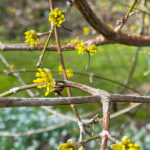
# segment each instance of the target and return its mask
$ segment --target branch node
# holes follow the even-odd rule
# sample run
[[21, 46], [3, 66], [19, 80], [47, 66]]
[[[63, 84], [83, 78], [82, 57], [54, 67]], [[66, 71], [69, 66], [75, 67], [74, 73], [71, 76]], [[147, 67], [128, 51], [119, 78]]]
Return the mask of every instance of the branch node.
[[102, 137], [109, 137], [110, 135], [109, 131], [108, 130], [104, 130], [99, 134], [101, 138]]
[[1, 41], [0, 44], [0, 48], [3, 52], [5, 48], [5, 46]]
[[19, 92], [19, 87], [14, 87], [16, 88], [13, 88], [9, 90], [10, 94], [15, 94], [18, 90]]

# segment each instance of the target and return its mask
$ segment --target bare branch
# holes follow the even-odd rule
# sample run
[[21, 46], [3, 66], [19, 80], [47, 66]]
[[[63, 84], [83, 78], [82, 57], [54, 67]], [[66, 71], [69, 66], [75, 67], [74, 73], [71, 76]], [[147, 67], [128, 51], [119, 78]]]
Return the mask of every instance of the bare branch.
[[116, 32], [104, 24], [95, 14], [90, 7], [86, 0], [76, 0], [74, 4], [76, 7], [80, 12], [83, 16], [86, 21], [99, 33], [101, 34], [108, 39], [108, 40], [113, 41], [116, 43], [119, 43], [127, 45], [138, 46], [138, 47], [145, 46], [150, 46], [150, 37], [142, 36], [138, 36], [130, 35], [120, 32]]
[[101, 133], [100, 133], [102, 140], [100, 148], [100, 150], [105, 150], [105, 149], [107, 145], [108, 138], [109, 132], [109, 128], [110, 114], [110, 105], [109, 94], [108, 94], [105, 96], [100, 97], [102, 98], [102, 103], [103, 117], [103, 129]]
[[7, 136], [12, 137], [23, 136], [27, 136], [35, 134], [37, 134], [50, 131], [54, 130], [65, 125], [71, 121], [65, 121], [67, 122], [62, 122], [55, 126], [51, 127], [38, 129], [36, 130], [31, 130], [24, 132], [15, 133], [5, 132], [1, 131], [0, 134], [0, 136]]
[[[82, 96], [75, 97], [71, 97], [53, 98], [22, 98], [14, 97], [8, 98], [6, 97], [0, 98], [0, 107], [21, 107], [26, 106], [24, 107], [42, 106], [50, 106], [63, 105], [78, 104], [82, 104], [91, 103], [100, 102], [101, 100], [101, 95], [97, 96], [86, 96], [82, 97]], [[133, 96], [127, 95], [113, 94], [109, 94], [110, 98], [109, 96], [111, 102], [115, 102], [130, 103], [150, 103], [150, 96]]]
[[3, 97], [5, 98], [0, 98], [0, 107], [19, 107], [24, 106], [28, 107], [37, 106], [50, 106], [63, 105], [78, 104], [89, 103], [96, 102], [100, 101], [100, 97], [98, 96], [90, 97], [92, 96], [88, 96], [84, 97], [81, 96], [77, 97], [70, 97], [54, 98], [19, 98], [15, 97], [9, 98]]
[[[40, 51], [44, 48], [44, 44], [43, 46], [42, 44], [37, 46], [31, 47], [27, 44], [7, 44], [0, 42], [0, 51]], [[94, 44], [98, 46], [98, 45], [102, 45], [114, 43], [115, 42], [110, 41], [106, 39], [102, 36], [101, 35], [97, 37], [86, 41], [85, 42], [84, 41], [85, 45], [90, 45]], [[76, 45], [75, 43], [70, 43], [66, 44], [61, 44], [61, 50], [64, 51], [71, 51], [75, 49]], [[46, 50], [47, 51], [57, 52], [57, 45], [52, 44], [48, 46]]]
[[121, 30], [127, 21], [131, 12], [132, 12], [137, 2], [137, 0], [134, 0], [132, 4], [124, 17], [121, 21], [121, 23], [115, 28], [115, 32], [116, 30], [117, 32]]
[[129, 112], [135, 108], [136, 108], [142, 104], [139, 103], [135, 103], [137, 104], [134, 104], [130, 106], [115, 113], [110, 115], [110, 119], [116, 118], [117, 117], [128, 112]]

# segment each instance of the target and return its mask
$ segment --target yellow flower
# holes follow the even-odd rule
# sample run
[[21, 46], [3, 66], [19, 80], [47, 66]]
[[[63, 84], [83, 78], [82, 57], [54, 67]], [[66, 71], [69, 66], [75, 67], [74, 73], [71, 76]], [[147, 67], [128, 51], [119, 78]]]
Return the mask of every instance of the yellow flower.
[[110, 23], [108, 24], [107, 24], [109, 28], [113, 28], [114, 26]]
[[83, 27], [83, 31], [84, 35], [88, 35], [90, 31], [88, 27]]
[[58, 150], [76, 150], [76, 142], [74, 140], [70, 139], [66, 142], [68, 143], [63, 144], [58, 147]]
[[97, 53], [97, 48], [95, 44], [94, 46], [94, 44], [87, 47], [85, 45], [83, 41], [79, 43], [78, 43], [76, 47], [75, 48], [78, 52], [78, 54], [82, 54], [86, 51], [90, 53], [90, 54], [94, 54]]
[[70, 43], [78, 43], [79, 41], [79, 37], [75, 37], [77, 38], [70, 40]]
[[29, 30], [31, 31], [27, 31], [23, 34], [27, 35], [25, 37], [26, 40], [25, 43], [30, 43], [30, 47], [32, 47], [38, 44], [39, 42], [39, 40], [37, 34], [35, 30]]
[[97, 53], [97, 47], [94, 45], [92, 45], [88, 47], [87, 50], [90, 54], [94, 54]]
[[52, 79], [52, 74], [50, 70], [45, 68], [44, 69], [40, 68], [38, 68], [38, 72], [36, 74], [37, 79], [32, 81], [36, 84], [40, 84], [42, 85], [38, 85], [37, 88], [46, 88], [45, 96], [46, 96], [51, 92], [53, 91], [53, 87], [55, 86], [55, 82], [53, 78]]
[[9, 67], [10, 69], [14, 69], [15, 68], [14, 64], [13, 64], [9, 65]]
[[71, 69], [67, 69], [66, 72], [68, 78], [71, 78], [73, 75], [73, 73]]
[[83, 54], [86, 50], [86, 46], [85, 46], [83, 41], [79, 43], [78, 43], [76, 47], [75, 48], [78, 52], [78, 54]]
[[13, 14], [16, 12], [16, 8], [14, 7], [12, 7], [8, 6], [8, 11]]
[[141, 149], [138, 143], [134, 143], [134, 144], [131, 143], [131, 139], [130, 138], [125, 136], [125, 138], [124, 136], [120, 144], [117, 144], [111, 145], [111, 148], [114, 150], [140, 150]]
[[34, 15], [32, 14], [31, 13], [28, 17], [30, 18], [28, 19], [34, 19]]
[[101, 7], [105, 7], [109, 4], [105, 1], [101, 1], [100, 4]]
[[146, 16], [144, 19], [145, 24], [149, 24], [150, 21], [149, 16]]
[[130, 28], [132, 31], [135, 31], [137, 27], [135, 25], [131, 25]]
[[[71, 78], [73, 75], [73, 73], [71, 69], [66, 69], [66, 74], [68, 78]], [[62, 67], [63, 66], [59, 65], [58, 70], [59, 70], [59, 74], [62, 74]]]
[[63, 66], [59, 65], [58, 70], [59, 70], [59, 74], [62, 74], [62, 67]]
[[61, 24], [65, 21], [65, 17], [63, 13], [61, 12], [62, 11], [57, 8], [53, 10], [49, 13], [49, 23], [50, 21], [52, 25], [57, 25], [55, 26], [60, 27]]

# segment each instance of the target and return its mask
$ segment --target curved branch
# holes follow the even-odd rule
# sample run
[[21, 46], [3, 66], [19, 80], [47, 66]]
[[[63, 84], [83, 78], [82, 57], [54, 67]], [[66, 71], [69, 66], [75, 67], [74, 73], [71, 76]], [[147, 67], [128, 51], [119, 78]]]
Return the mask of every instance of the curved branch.
[[80, 12], [83, 16], [86, 21], [99, 33], [106, 37], [108, 40], [113, 41], [116, 43], [119, 43], [127, 45], [138, 46], [138, 47], [145, 46], [150, 46], [150, 37], [142, 36], [136, 36], [127, 34], [120, 32], [116, 32], [104, 24], [95, 14], [92, 10], [89, 5], [86, 1], [87, 0], [76, 0], [74, 4], [76, 7]]

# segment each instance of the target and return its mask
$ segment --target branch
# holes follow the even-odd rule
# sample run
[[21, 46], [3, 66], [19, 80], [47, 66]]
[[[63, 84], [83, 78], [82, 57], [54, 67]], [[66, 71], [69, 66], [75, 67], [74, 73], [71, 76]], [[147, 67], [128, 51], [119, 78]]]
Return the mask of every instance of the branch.
[[100, 135], [102, 139], [101, 146], [100, 145], [100, 150], [105, 150], [105, 149], [107, 145], [108, 138], [109, 132], [109, 128], [110, 114], [110, 106], [111, 102], [110, 104], [109, 94], [108, 94], [104, 96], [102, 96], [102, 103], [103, 117], [103, 129], [101, 133], [100, 134]]
[[137, 2], [137, 0], [134, 0], [128, 11], [124, 17], [121, 21], [121, 24], [115, 28], [115, 31], [118, 31], [116, 32], [120, 31], [127, 21], [129, 17], [130, 14], [134, 8]]
[[[116, 0], [108, 0], [114, 3], [118, 4], [125, 7], [129, 8], [130, 6], [126, 4], [121, 2], [122, 1]], [[145, 10], [144, 10], [134, 7], [134, 10], [136, 10], [145, 14], [150, 15], [150, 12]]]
[[108, 40], [113, 41], [116, 43], [120, 43], [122, 44], [136, 46], [140, 47], [143, 46], [150, 46], [150, 37], [142, 36], [138, 36], [130, 35], [120, 32], [116, 32], [104, 24], [95, 14], [92, 10], [89, 5], [86, 1], [87, 0], [76, 0], [74, 4], [76, 7], [80, 12], [84, 18], [97, 32], [101, 34], [108, 39]]
[[20, 91], [25, 90], [36, 87], [39, 85], [37, 84], [32, 84], [28, 85], [24, 85], [19, 87], [15, 87], [5, 92], [0, 94], [0, 97], [3, 97], [14, 94]]
[[[92, 75], [93, 78], [101, 79], [106, 81], [109, 82], [113, 83], [126, 88], [131, 90], [136, 93], [141, 94], [139, 90], [138, 92], [137, 90], [133, 88], [118, 81], [114, 80], [111, 79], [100, 75], [97, 75], [92, 73], [88, 74], [90, 73], [85, 73], [81, 72], [73, 71], [73, 74], [81, 75], [82, 76], [86, 76], [90, 77]], [[13, 75], [15, 73], [19, 73], [17, 74], [21, 73], [34, 72], [36, 71], [31, 70], [27, 70], [23, 68], [24, 69], [16, 70], [18, 71], [10, 70], [10, 72], [2, 71], [8, 75]], [[55, 71], [51, 70], [53, 73], [58, 73], [60, 72], [53, 70]], [[1, 54], [0, 57], [1, 59]], [[1, 74], [1, 70], [0, 72]], [[33, 97], [32, 95], [31, 97]]]
[[67, 121], [65, 122], [59, 123], [58, 125], [51, 127], [38, 129], [36, 130], [31, 130], [24, 132], [15, 133], [5, 132], [1, 131], [3, 132], [0, 132], [0, 136], [7, 136], [12, 137], [23, 136], [27, 136], [35, 134], [37, 134], [50, 131], [54, 130], [63, 126], [70, 122], [71, 121]]
[[[101, 97], [103, 96], [99, 95], [100, 96], [96, 95], [98, 96], [85, 96], [71, 97], [53, 98], [22, 98], [14, 97], [8, 98], [6, 97], [0, 98], [0, 107], [26, 107], [43, 106], [51, 106], [62, 105], [79, 104], [84, 104], [88, 103], [101, 102]], [[109, 94], [110, 98], [109, 96], [111, 102], [115, 102], [130, 103], [150, 103], [150, 96], [133, 96], [127, 95], [113, 94]]]
[[[27, 44], [7, 44], [0, 42], [0, 51], [40, 51], [44, 48], [44, 44], [43, 46], [42, 44], [37, 46], [31, 47]], [[101, 35], [97, 37], [86, 41], [85, 42], [84, 41], [85, 45], [90, 45], [94, 44], [98, 46], [99, 45], [110, 44], [115, 43], [106, 39], [102, 36]], [[71, 51], [75, 49], [76, 45], [77, 44], [71, 43], [70, 43], [63, 45], [62, 43], [61, 46], [61, 50], [64, 51]], [[52, 44], [48, 46], [46, 50], [47, 51], [57, 51], [57, 45]]]
[[[137, 65], [137, 61], [139, 56], [140, 48], [138, 47], [137, 46], [135, 54], [132, 61], [131, 69], [130, 69], [128, 77], [124, 84], [128, 86], [135, 71], [135, 69]], [[142, 16], [141, 23], [140, 35], [143, 35], [144, 33], [144, 25], [145, 25], [144, 21], [145, 17], [145, 15], [143, 12]], [[125, 91], [125, 87], [123, 88], [122, 88], [120, 93], [122, 93], [122, 95]], [[146, 0], [143, 5], [143, 10], [146, 4]]]
[[49, 35], [43, 49], [41, 55], [39, 57], [38, 61], [36, 65], [36, 67], [40, 67], [41, 64], [45, 54], [47, 48], [49, 43], [52, 36], [53, 30], [54, 27], [52, 25], [51, 28], [49, 32]]

